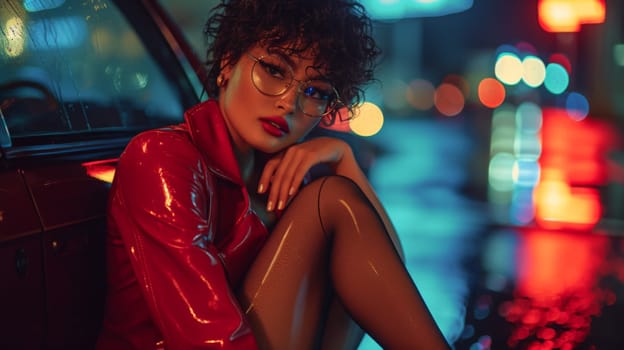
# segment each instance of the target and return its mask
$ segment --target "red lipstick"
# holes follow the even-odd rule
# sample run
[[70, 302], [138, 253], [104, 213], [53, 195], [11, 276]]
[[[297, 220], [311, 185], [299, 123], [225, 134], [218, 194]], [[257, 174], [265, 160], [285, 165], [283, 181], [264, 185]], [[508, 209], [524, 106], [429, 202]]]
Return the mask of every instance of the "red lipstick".
[[289, 133], [289, 128], [288, 124], [284, 118], [277, 116], [269, 117], [259, 118], [265, 131], [271, 135], [277, 137], [281, 137]]

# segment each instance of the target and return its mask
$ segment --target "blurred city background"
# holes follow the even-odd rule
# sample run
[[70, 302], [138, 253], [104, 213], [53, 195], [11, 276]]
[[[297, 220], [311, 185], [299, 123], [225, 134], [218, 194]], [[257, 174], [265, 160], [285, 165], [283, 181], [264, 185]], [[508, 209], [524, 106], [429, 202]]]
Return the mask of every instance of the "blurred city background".
[[[408, 267], [447, 339], [458, 349], [624, 349], [624, 336], [617, 326], [624, 320], [623, 298], [624, 168], [622, 138], [624, 115], [624, 7], [621, 1], [581, 0], [440, 0], [434, 1], [372, 0], [361, 1], [375, 18], [374, 32], [385, 53], [377, 75], [381, 82], [367, 89], [367, 100], [380, 108], [384, 117], [371, 106], [362, 109], [358, 124], [349, 128], [366, 140], [360, 152], [373, 152], [369, 174], [396, 225], [406, 248]], [[162, 0], [200, 54], [204, 52], [202, 26], [212, 2]], [[380, 349], [370, 338], [366, 338], [359, 349]]]

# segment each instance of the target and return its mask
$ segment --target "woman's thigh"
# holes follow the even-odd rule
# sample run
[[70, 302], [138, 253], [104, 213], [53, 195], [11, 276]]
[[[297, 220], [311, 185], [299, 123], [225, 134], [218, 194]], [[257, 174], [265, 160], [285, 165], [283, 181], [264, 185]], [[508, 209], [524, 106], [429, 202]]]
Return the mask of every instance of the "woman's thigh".
[[318, 212], [318, 194], [323, 182], [315, 181], [302, 189], [282, 214], [246, 276], [239, 294], [240, 302], [262, 347], [273, 349], [304, 349], [314, 347], [319, 338], [329, 302], [328, 298], [330, 289], [328, 267], [330, 242], [321, 225]]

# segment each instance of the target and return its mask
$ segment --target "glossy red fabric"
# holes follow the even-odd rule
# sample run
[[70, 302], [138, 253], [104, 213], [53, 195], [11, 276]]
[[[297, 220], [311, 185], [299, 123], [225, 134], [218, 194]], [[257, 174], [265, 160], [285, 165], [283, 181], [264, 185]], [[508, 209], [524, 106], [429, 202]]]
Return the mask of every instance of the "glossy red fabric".
[[144, 132], [131, 141], [120, 158], [111, 191], [109, 206], [109, 229], [107, 247], [108, 271], [108, 294], [104, 324], [98, 343], [98, 349], [256, 349], [256, 342], [233, 293], [267, 236], [267, 229], [250, 207], [249, 199], [237, 165], [223, 118], [215, 101], [207, 101], [185, 112], [185, 122], [177, 126]]

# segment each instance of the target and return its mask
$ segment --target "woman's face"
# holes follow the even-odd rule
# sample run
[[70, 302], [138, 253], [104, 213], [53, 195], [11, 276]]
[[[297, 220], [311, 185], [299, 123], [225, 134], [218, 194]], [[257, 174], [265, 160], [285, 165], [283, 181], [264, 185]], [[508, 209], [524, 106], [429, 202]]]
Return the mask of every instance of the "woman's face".
[[[252, 48], [234, 64], [225, 67], [222, 71], [226, 83], [220, 88], [219, 104], [235, 146], [239, 152], [246, 152], [255, 149], [267, 153], [275, 153], [295, 143], [311, 131], [319, 122], [321, 118], [311, 117], [303, 113], [297, 102], [300, 82], [321, 78], [323, 71], [313, 67], [313, 57], [308, 53], [297, 55], [287, 55], [283, 50], [271, 49], [269, 53], [265, 47], [256, 46]], [[316, 101], [322, 100], [330, 85], [321, 82], [305, 88], [306, 95]], [[293, 80], [291, 86], [286, 87], [291, 71]], [[316, 102], [313, 102], [306, 107], [314, 107]]]

